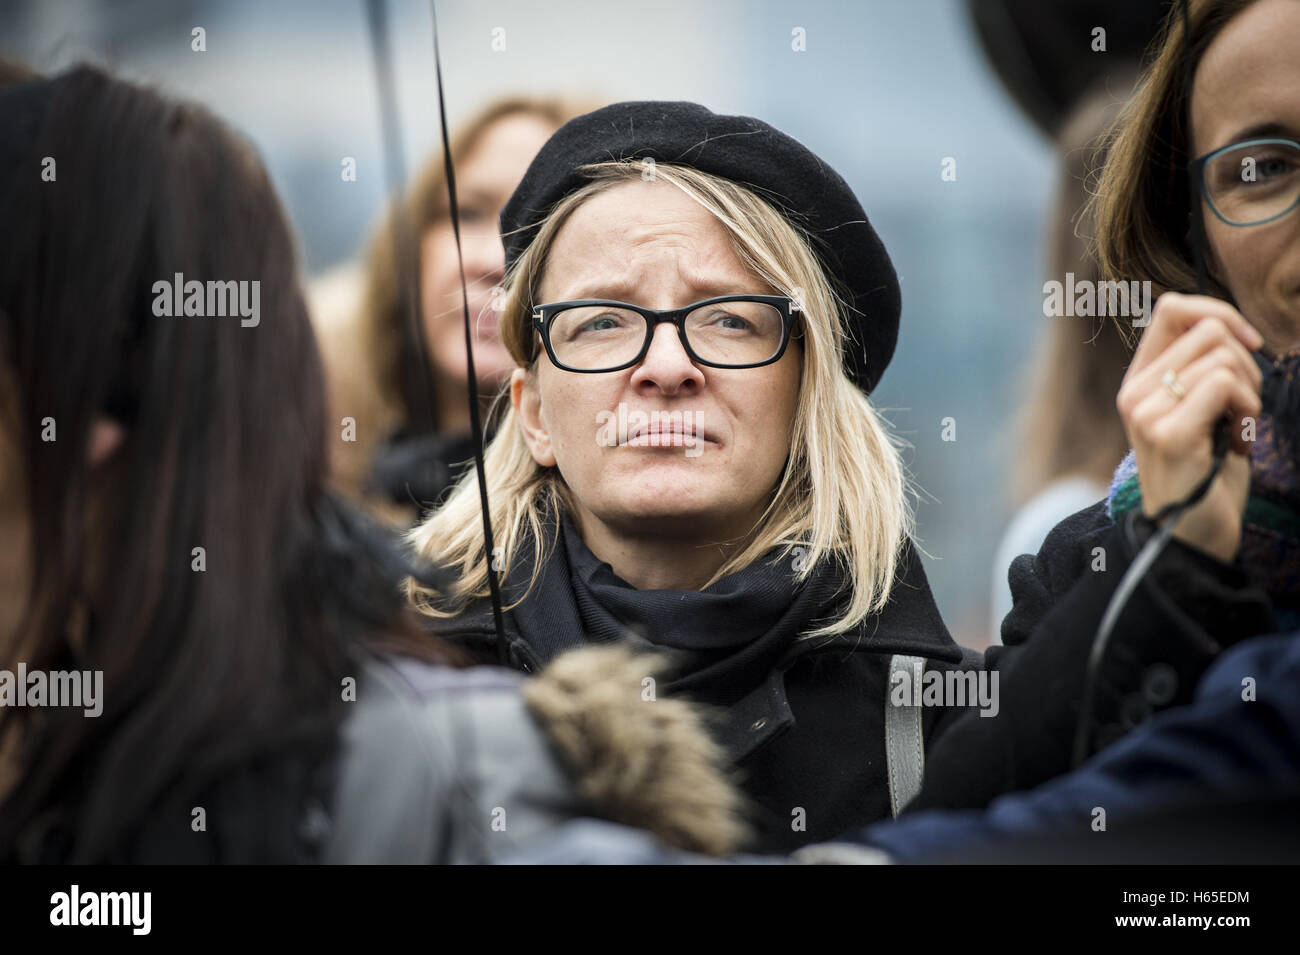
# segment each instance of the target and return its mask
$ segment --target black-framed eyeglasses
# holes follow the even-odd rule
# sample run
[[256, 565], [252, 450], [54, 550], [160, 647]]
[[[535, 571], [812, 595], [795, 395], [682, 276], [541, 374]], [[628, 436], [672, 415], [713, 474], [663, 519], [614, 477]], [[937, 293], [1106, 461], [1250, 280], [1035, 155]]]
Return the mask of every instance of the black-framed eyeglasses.
[[709, 298], [678, 309], [654, 310], [622, 302], [591, 299], [544, 304], [533, 308], [534, 327], [539, 331], [548, 357], [557, 368], [580, 373], [598, 373], [622, 370], [640, 363], [648, 352], [658, 323], [673, 323], [687, 355], [698, 364], [720, 368], [754, 368], [777, 362], [786, 350], [800, 308], [794, 299], [784, 296], [740, 294]]
[[1192, 160], [1188, 167], [1212, 211], [1221, 221], [1234, 226], [1260, 225], [1280, 218], [1300, 206], [1300, 143], [1293, 140], [1266, 138], [1231, 144]]

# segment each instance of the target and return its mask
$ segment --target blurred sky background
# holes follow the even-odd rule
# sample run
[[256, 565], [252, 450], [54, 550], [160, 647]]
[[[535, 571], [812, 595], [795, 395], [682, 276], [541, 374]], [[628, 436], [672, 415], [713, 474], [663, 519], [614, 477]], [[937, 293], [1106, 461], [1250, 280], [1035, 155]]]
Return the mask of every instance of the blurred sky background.
[[[918, 534], [940, 608], [958, 640], [977, 647], [987, 642], [993, 553], [1013, 506], [1009, 491], [1016, 463], [1010, 434], [1033, 346], [1043, 331], [1044, 237], [1056, 176], [1051, 144], [1017, 109], [982, 56], [964, 4], [956, 0], [756, 0], [627, 2], [578, 0], [439, 0], [446, 103], [452, 128], [492, 97], [516, 91], [580, 94], [601, 101], [687, 98], [719, 112], [755, 115], [801, 140], [838, 170], [857, 192], [902, 277], [903, 317], [898, 351], [874, 398], [910, 446], [906, 457], [919, 490]], [[206, 104], [257, 143], [300, 233], [306, 270], [313, 275], [359, 254], [386, 200], [375, 76], [363, 0], [8, 0], [0, 5], [0, 51], [51, 72], [87, 58]], [[390, 20], [408, 174], [439, 147], [429, 3], [390, 0]], [[340, 181], [340, 158], [357, 158], [358, 182]], [[205, 28], [207, 52], [191, 52], [191, 28]], [[942, 418], [957, 421], [957, 441], [941, 441]], [[941, 181], [943, 158], [956, 158], [956, 182]], [[795, 27], [806, 32], [806, 52], [790, 48]], [[493, 52], [492, 31], [504, 27], [506, 50]]]

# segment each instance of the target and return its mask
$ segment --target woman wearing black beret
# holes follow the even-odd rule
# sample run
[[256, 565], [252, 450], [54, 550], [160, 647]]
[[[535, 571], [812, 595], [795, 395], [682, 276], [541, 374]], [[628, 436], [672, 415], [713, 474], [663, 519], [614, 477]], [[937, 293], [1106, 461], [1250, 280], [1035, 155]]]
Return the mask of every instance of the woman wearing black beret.
[[[498, 570], [504, 585], [508, 660], [530, 672], [570, 647], [618, 641], [672, 651], [671, 678], [643, 684], [643, 699], [681, 694], [716, 706], [717, 733], [739, 768], [764, 850], [788, 849], [897, 812], [918, 787], [926, 748], [948, 710], [908, 705], [892, 688], [918, 686], [922, 672], [974, 668], [979, 658], [954, 643], [940, 618], [912, 541], [908, 490], [896, 445], [868, 398], [895, 348], [900, 307], [897, 277], [860, 204], [842, 178], [798, 142], [756, 119], [718, 115], [692, 103], [630, 102], [607, 107], [568, 122], [541, 150], [502, 215], [508, 273], [501, 336], [518, 364], [510, 386], [511, 407], [484, 455]], [[471, 474], [411, 537], [423, 556], [460, 571], [452, 593], [413, 592], [435, 629], [491, 661], [497, 658], [476, 481]]]

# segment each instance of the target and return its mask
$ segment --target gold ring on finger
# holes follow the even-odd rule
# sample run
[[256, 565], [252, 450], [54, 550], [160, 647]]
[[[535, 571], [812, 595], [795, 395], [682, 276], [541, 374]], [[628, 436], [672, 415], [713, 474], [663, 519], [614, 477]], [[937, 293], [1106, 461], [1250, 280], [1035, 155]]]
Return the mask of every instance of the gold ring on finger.
[[1161, 383], [1176, 399], [1180, 400], [1185, 397], [1186, 391], [1182, 384], [1179, 381], [1175, 372], [1171, 370], [1167, 370], [1162, 377]]

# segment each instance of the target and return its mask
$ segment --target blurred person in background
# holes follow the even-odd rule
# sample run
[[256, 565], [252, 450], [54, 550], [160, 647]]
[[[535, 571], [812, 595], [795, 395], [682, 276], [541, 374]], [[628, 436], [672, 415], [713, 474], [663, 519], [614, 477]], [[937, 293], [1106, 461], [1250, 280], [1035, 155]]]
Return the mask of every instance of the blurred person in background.
[[[1111, 476], [1129, 447], [1114, 401], [1131, 355], [1127, 340], [1109, 317], [1055, 316], [1032, 362], [1033, 383], [1023, 398], [1015, 432], [1020, 446], [1013, 480], [1021, 502], [998, 546], [994, 561], [991, 633], [998, 643], [1000, 626], [1013, 605], [1006, 571], [1018, 555], [1037, 553], [1048, 533], [1060, 521], [1104, 497]], [[1109, 91], [1109, 85], [1099, 93], [1086, 97], [1065, 126], [1056, 145], [1064, 172], [1049, 230], [1050, 279], [1064, 283], [1069, 272], [1077, 283], [1102, 279], [1091, 245], [1094, 226], [1083, 214], [1104, 155], [1099, 142], [1124, 102]]]
[[[982, 51], [1008, 96], [1055, 148], [1060, 179], [1046, 234], [1047, 278], [1064, 283], [1070, 272], [1078, 282], [1100, 279], [1092, 240], [1096, 229], [1084, 211], [1104, 155], [1104, 133], [1132, 89], [1143, 58], [1167, 11], [1167, 0], [1060, 0], [1047, 6], [1034, 0], [967, 0], [967, 10]], [[1010, 435], [1014, 436], [1008, 459], [1016, 465], [1005, 483], [1015, 496], [1016, 508], [995, 552], [992, 571], [990, 641], [999, 643], [1001, 624], [1013, 604], [1006, 574], [1014, 557], [1039, 550], [1048, 532], [1061, 520], [1102, 498], [1115, 467], [1129, 448], [1114, 401], [1132, 350], [1119, 330], [1106, 317], [1058, 316], [1048, 319], [1048, 327], [1027, 366], [1025, 386]]]
[[[397, 208], [389, 208], [370, 245], [364, 263], [333, 271], [312, 284], [310, 303], [326, 361], [335, 434], [343, 435], [343, 418], [353, 418], [352, 439], [332, 441], [335, 478], [340, 489], [379, 516], [406, 529], [424, 508], [438, 501], [472, 456], [460, 266], [451, 223], [443, 159], [437, 155], [429, 159]], [[513, 367], [497, 329], [500, 288], [504, 275], [504, 257], [497, 216], [540, 147], [563, 122], [585, 110], [559, 99], [514, 97], [493, 102], [468, 121], [452, 138], [465, 277], [474, 342], [475, 365], [484, 416]], [[410, 229], [419, 262], [401, 263], [397, 229]], [[423, 320], [423, 341], [417, 340], [411, 326], [412, 314]]]
[[[296, 250], [282, 207], [253, 148], [205, 110], [81, 66], [49, 80], [18, 82], [0, 94], [0, 386], [0, 745], [0, 860], [7, 862], [485, 862], [574, 817], [593, 816], [646, 829], [668, 846], [719, 855], [739, 842], [738, 798], [698, 717], [684, 701], [642, 705], [639, 682], [655, 662], [600, 650], [565, 656], [533, 681], [501, 669], [464, 669], [465, 654], [419, 629], [401, 600], [398, 582], [413, 570], [378, 528], [327, 492], [327, 419], [323, 370], [298, 280]], [[253, 314], [211, 308], [214, 284], [256, 287]], [[178, 272], [186, 281], [183, 313], [158, 308]], [[77, 699], [52, 698], [55, 679], [68, 688], [76, 676]]]

